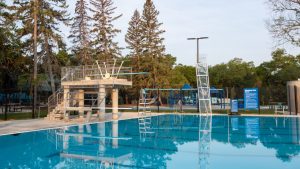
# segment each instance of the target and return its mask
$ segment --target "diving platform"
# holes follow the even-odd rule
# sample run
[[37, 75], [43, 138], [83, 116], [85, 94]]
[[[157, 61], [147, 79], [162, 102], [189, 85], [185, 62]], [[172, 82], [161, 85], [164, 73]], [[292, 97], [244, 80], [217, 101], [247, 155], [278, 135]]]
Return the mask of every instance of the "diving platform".
[[118, 120], [118, 102], [119, 88], [126, 86], [132, 86], [132, 68], [123, 66], [124, 61], [117, 61], [115, 58], [114, 60], [102, 62], [97, 61], [92, 65], [88, 65], [65, 67], [61, 68], [61, 88], [48, 98], [48, 114], [47, 118], [50, 120], [70, 120], [70, 112], [77, 112], [78, 118], [89, 122], [94, 109], [96, 110], [100, 121], [105, 119], [106, 101], [107, 92], [111, 92], [113, 119]]

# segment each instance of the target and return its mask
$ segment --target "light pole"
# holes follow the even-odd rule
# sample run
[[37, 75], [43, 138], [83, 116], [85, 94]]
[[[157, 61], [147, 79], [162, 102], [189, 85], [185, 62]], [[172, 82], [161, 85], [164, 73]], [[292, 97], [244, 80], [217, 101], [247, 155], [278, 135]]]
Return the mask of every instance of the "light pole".
[[199, 40], [206, 39], [208, 39], [208, 37], [199, 37], [197, 38], [187, 38], [187, 40], [196, 40], [197, 42], [197, 62], [196, 63], [200, 62], [199, 61]]
[[[198, 37], [196, 38], [187, 38], [187, 40], [196, 40], [197, 42], [197, 59], [196, 63], [198, 66], [199, 60], [199, 40], [206, 39], [208, 39], [208, 37]], [[199, 105], [199, 98], [198, 98], [197, 105], [197, 112], [200, 112]], [[198, 97], [199, 97], [199, 90], [198, 92]], [[197, 83], [198, 85], [198, 81], [197, 79]], [[197, 87], [198, 89], [198, 86]]]

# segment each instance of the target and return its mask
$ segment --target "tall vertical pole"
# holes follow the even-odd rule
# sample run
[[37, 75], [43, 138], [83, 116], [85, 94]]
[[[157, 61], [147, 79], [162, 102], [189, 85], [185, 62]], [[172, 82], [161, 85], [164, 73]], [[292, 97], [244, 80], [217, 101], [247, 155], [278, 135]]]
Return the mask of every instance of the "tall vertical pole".
[[[196, 39], [197, 43], [197, 59], [196, 64], [200, 63], [199, 62], [199, 39], [198, 38]], [[199, 104], [200, 104], [199, 101], [199, 94], [198, 92], [197, 105], [197, 112], [200, 113]], [[197, 76], [196, 78], [198, 78]], [[197, 85], [197, 87], [198, 87], [198, 86]]]
[[37, 86], [36, 82], [37, 78], [37, 62], [38, 64], [37, 58], [38, 60], [37, 53], [37, 12], [38, 0], [34, 0], [34, 28], [33, 33], [34, 43], [33, 48], [34, 46], [34, 63], [33, 80], [34, 87], [33, 100], [32, 117], [33, 118], [35, 118], [36, 109], [37, 101]]
[[199, 63], [199, 39], [197, 39], [197, 62], [195, 63]]
[[[199, 40], [204, 39], [208, 39], [208, 37], [200, 37], [196, 38], [189, 38], [186, 40], [196, 40], [197, 42], [197, 59], [196, 57], [197, 61], [196, 60], [197, 67], [200, 59], [199, 56], [200, 55], [199, 52]], [[200, 113], [199, 106], [200, 102], [199, 104], [199, 94], [198, 92], [197, 106], [197, 112]]]

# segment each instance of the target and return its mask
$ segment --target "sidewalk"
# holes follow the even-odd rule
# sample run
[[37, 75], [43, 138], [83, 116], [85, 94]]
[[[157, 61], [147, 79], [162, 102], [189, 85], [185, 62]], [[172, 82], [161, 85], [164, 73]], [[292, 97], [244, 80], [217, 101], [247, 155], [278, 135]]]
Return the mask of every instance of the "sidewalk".
[[[60, 121], [51, 121], [44, 119], [33, 119], [31, 120], [22, 120], [4, 121], [0, 121], [0, 136], [3, 135], [13, 134], [23, 132], [27, 132], [39, 130], [44, 129], [55, 128], [80, 124], [85, 124], [85, 122], [80, 122], [72, 121], [68, 122]], [[138, 114], [136, 113], [120, 113], [119, 118], [121, 120], [127, 119], [138, 118]], [[112, 116], [111, 112], [106, 114], [106, 120], [104, 121], [112, 121]], [[96, 123], [100, 121], [94, 121], [92, 122], [88, 122], [91, 123]], [[157, 115], [158, 114], [152, 113], [153, 116]]]

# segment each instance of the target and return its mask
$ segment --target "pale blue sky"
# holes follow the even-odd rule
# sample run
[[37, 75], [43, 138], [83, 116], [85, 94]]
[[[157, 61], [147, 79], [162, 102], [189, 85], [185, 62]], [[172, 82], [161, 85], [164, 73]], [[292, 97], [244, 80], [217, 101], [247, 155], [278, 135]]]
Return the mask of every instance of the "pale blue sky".
[[[166, 30], [165, 37], [166, 52], [176, 56], [178, 63], [190, 65], [195, 65], [196, 55], [196, 43], [192, 41], [187, 41], [187, 37], [204, 36], [209, 36], [209, 40], [204, 40], [200, 42], [200, 54], [207, 57], [208, 63], [212, 65], [228, 61], [236, 56], [247, 61], [254, 61], [256, 65], [271, 59], [271, 53], [274, 49], [275, 43], [268, 31], [266, 27], [265, 21], [269, 19], [270, 12], [264, 0], [173, 0], [153, 0], [157, 8], [160, 12], [159, 21], [164, 23], [162, 28]], [[116, 12], [124, 15], [113, 24], [122, 31], [116, 39], [122, 48], [126, 46], [124, 37], [128, 27], [128, 23], [135, 9], [142, 11], [145, 0], [113, 0], [117, 8]], [[292, 54], [300, 54], [300, 49], [289, 45], [284, 45], [288, 52]], [[71, 13], [73, 13], [76, 0], [67, 0]], [[63, 30], [65, 37], [69, 34], [69, 29], [64, 27]], [[123, 52], [124, 56], [128, 52], [124, 50]]]
[[[223, 62], [226, 62], [235, 57], [239, 57], [249, 61], [253, 60], [255, 64], [259, 64], [264, 61], [272, 59], [270, 54], [274, 49], [275, 44], [266, 27], [265, 21], [269, 18], [270, 12], [264, 0], [176, 0], [154, 0], [155, 5], [160, 12], [159, 19], [163, 24], [162, 28], [166, 30], [165, 36], [166, 52], [176, 56], [179, 63], [194, 65], [196, 54], [196, 43], [192, 41], [187, 41], [186, 37], [203, 36], [209, 36], [210, 40], [204, 40], [200, 42], [200, 53], [208, 58], [208, 64], [212, 65]], [[117, 12], [122, 13], [124, 16], [115, 22], [116, 27], [122, 29], [122, 33], [118, 36], [117, 40], [121, 46], [125, 46], [124, 37], [127, 30], [129, 20], [135, 9], [142, 11], [144, 0], [114, 0], [116, 6], [118, 7]], [[285, 46], [289, 52], [293, 54], [300, 53], [300, 50], [290, 46]]]

